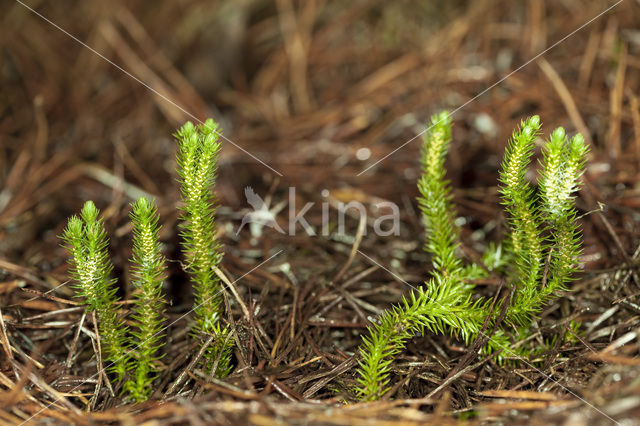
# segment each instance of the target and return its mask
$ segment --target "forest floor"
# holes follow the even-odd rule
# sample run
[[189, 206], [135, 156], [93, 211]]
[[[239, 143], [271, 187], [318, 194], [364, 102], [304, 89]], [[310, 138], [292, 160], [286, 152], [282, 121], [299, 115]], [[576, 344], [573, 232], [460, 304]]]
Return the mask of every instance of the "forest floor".
[[[640, 419], [640, 174], [640, 6], [637, 1], [442, 1], [426, 2], [249, 0], [158, 2], [5, 1], [0, 7], [0, 414], [0, 424], [54, 423], [298, 424], [485, 423], [515, 421], [542, 424], [630, 424]], [[416, 200], [422, 132], [430, 115], [445, 108], [453, 112], [453, 142], [447, 163], [465, 256], [472, 259], [504, 235], [505, 219], [497, 191], [498, 171], [508, 137], [522, 118], [540, 114], [545, 135], [558, 126], [583, 134], [591, 149], [577, 203], [584, 240], [581, 272], [568, 291], [547, 306], [535, 321], [532, 343], [550, 348], [539, 357], [498, 365], [493, 356], [479, 356], [462, 366], [469, 347], [453, 337], [430, 334], [413, 338], [392, 365], [391, 390], [378, 402], [358, 403], [354, 393], [358, 347], [370, 321], [427, 278], [432, 264], [422, 248], [424, 235]], [[94, 325], [69, 285], [67, 255], [58, 238], [68, 219], [90, 198], [103, 211], [125, 314], [130, 296], [128, 262], [131, 255], [129, 204], [142, 193], [154, 196], [159, 207], [165, 253], [169, 261], [167, 343], [153, 397], [148, 403], [133, 405], [109, 389], [96, 361]], [[187, 120], [198, 121], [209, 117], [219, 122], [225, 138], [219, 163], [217, 223], [225, 253], [221, 271], [234, 283], [225, 291], [226, 317], [235, 333], [234, 372], [220, 381], [197, 369], [198, 342], [190, 338], [192, 291], [181, 264], [174, 131]], [[314, 202], [304, 217], [317, 232], [311, 236], [300, 226], [285, 235], [272, 228], [236, 231], [249, 208], [243, 192], [249, 186], [275, 209], [277, 222], [287, 232], [289, 212]], [[385, 200], [399, 206], [399, 235], [377, 235], [350, 210], [343, 232], [335, 232], [339, 202], [360, 201], [376, 219], [375, 204]], [[478, 296], [492, 297], [499, 291], [499, 279], [476, 284]], [[576, 333], [568, 332], [571, 321], [582, 324]], [[328, 215], [331, 232], [319, 232]]]

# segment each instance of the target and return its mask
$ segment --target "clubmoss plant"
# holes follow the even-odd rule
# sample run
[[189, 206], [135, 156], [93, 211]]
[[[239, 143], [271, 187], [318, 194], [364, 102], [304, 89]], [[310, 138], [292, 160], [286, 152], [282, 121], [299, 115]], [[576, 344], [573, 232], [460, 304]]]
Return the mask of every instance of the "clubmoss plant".
[[400, 303], [384, 312], [377, 322], [369, 328], [369, 336], [364, 336], [360, 351], [362, 358], [359, 362], [358, 392], [364, 400], [376, 400], [389, 390], [389, 379], [393, 358], [404, 349], [405, 342], [416, 335], [422, 335], [425, 329], [433, 333], [453, 332], [467, 342], [478, 333], [487, 314], [481, 302], [473, 302], [470, 293], [454, 278], [446, 278], [437, 272], [423, 286], [405, 296]]
[[436, 333], [450, 332], [468, 343], [480, 330], [489, 310], [488, 304], [482, 300], [472, 301], [472, 286], [465, 281], [470, 277], [469, 270], [465, 270], [456, 252], [459, 242], [453, 221], [455, 212], [451, 203], [451, 191], [445, 176], [444, 164], [451, 137], [451, 121], [449, 113], [445, 111], [432, 117], [429, 131], [425, 134], [422, 159], [422, 174], [417, 186], [421, 194], [418, 199], [426, 232], [425, 250], [432, 255], [434, 269], [430, 280], [403, 299], [400, 304], [389, 309], [369, 331], [369, 337], [363, 337], [357, 390], [364, 399], [371, 400], [377, 399], [387, 392], [392, 359], [404, 348], [406, 340], [427, 330]]
[[118, 318], [116, 288], [116, 280], [109, 277], [113, 269], [108, 253], [108, 239], [102, 220], [98, 217], [100, 212], [92, 201], [86, 201], [79, 217], [74, 215], [69, 219], [68, 224], [61, 237], [71, 255], [69, 262], [71, 266], [70, 274], [75, 281], [74, 287], [78, 292], [78, 296], [85, 299], [87, 312], [95, 312], [99, 323], [99, 330], [104, 357], [104, 361], [110, 365], [109, 371], [115, 373], [118, 381], [122, 380], [126, 372], [127, 366], [127, 351], [128, 345], [126, 337], [127, 329], [122, 320]]
[[[432, 125], [425, 135], [421, 177], [418, 183], [420, 194], [418, 199], [426, 230], [425, 250], [432, 255], [434, 269], [430, 279], [383, 314], [364, 337], [360, 350], [357, 391], [362, 399], [371, 400], [380, 398], [388, 389], [392, 360], [402, 350], [408, 339], [427, 330], [436, 333], [449, 333], [468, 343], [477, 337], [486, 321], [493, 327], [496, 319], [488, 301], [481, 298], [474, 299], [470, 280], [487, 275], [488, 271], [495, 273], [505, 272], [507, 282], [515, 288], [507, 313], [508, 322], [517, 327], [520, 334], [526, 331], [534, 314], [560, 290], [564, 290], [575, 270], [581, 245], [572, 194], [577, 189], [587, 149], [580, 134], [568, 142], [563, 129], [556, 129], [545, 146], [539, 197], [525, 177], [533, 151], [533, 143], [539, 133], [540, 121], [537, 115], [525, 120], [513, 134], [508, 144], [500, 175], [502, 201], [509, 215], [510, 232], [505, 243], [491, 244], [483, 257], [485, 265], [463, 265], [457, 254], [458, 240], [449, 185], [445, 178], [444, 162], [450, 141], [451, 119], [446, 111], [432, 117]], [[498, 328], [493, 333], [483, 352], [503, 350], [510, 356], [527, 354], [527, 349], [512, 350], [506, 329]], [[547, 275], [543, 263], [547, 256], [551, 259]]]
[[155, 363], [159, 358], [158, 353], [164, 339], [162, 314], [165, 309], [165, 303], [162, 297], [162, 284], [166, 274], [165, 260], [161, 252], [161, 246], [158, 239], [159, 226], [157, 210], [153, 203], [141, 196], [132, 206], [132, 211], [130, 215], [133, 225], [133, 256], [131, 260], [132, 266], [131, 270], [135, 292], [135, 302], [133, 318], [135, 327], [131, 334], [135, 337], [130, 364], [131, 378], [125, 383], [124, 388], [136, 401], [144, 401], [148, 399], [152, 391], [152, 383], [158, 368]]
[[514, 261], [514, 278], [516, 285], [516, 294], [510, 310], [511, 317], [520, 310], [518, 305], [527, 300], [532, 300], [542, 273], [544, 244], [541, 226], [542, 219], [539, 211], [536, 207], [536, 195], [526, 176], [534, 146], [534, 141], [538, 136], [541, 123], [538, 116], [534, 116], [520, 123], [520, 128], [513, 132], [512, 136], [507, 146], [500, 176], [502, 202], [509, 216], [511, 250], [516, 254]]
[[446, 110], [432, 117], [432, 127], [424, 141], [424, 147], [422, 155], [422, 175], [418, 182], [418, 188], [421, 195], [418, 200], [425, 228], [426, 236], [425, 249], [432, 257], [434, 269], [445, 277], [452, 276], [459, 276], [462, 269], [462, 262], [456, 255], [456, 250], [458, 246], [457, 237], [453, 224], [455, 213], [451, 200], [451, 191], [449, 183], [446, 179], [444, 164], [451, 139], [451, 118]]
[[[539, 119], [533, 117], [521, 125], [520, 130], [514, 133], [507, 150], [500, 179], [502, 184], [500, 191], [510, 217], [512, 250], [516, 255], [514, 280], [516, 284], [516, 292], [508, 312], [508, 319], [517, 325], [527, 325], [535, 314], [539, 312], [544, 304], [560, 291], [568, 290], [566, 285], [577, 270], [578, 258], [581, 252], [581, 238], [577, 221], [573, 193], [579, 188], [579, 179], [583, 172], [585, 159], [588, 149], [579, 133], [569, 141], [563, 128], [559, 127], [551, 135], [543, 149], [542, 169], [539, 181], [539, 192], [537, 196], [525, 177], [535, 136], [539, 128]], [[544, 262], [548, 257], [550, 261], [546, 273]]]
[[[113, 269], [108, 253], [108, 240], [99, 211], [91, 200], [86, 202], [79, 216], [72, 216], [61, 236], [70, 254], [71, 273], [79, 297], [83, 297], [87, 305], [87, 312], [96, 312], [105, 362], [118, 381], [124, 381], [123, 389], [136, 401], [146, 401], [152, 393], [152, 382], [156, 377], [163, 339], [165, 303], [162, 298], [162, 283], [166, 274], [165, 262], [158, 239], [159, 230], [157, 209], [152, 202], [143, 197], [132, 204], [133, 241], [132, 272], [135, 299], [132, 311], [133, 328], [130, 334], [123, 318], [118, 317], [116, 280], [109, 277]], [[217, 138], [217, 125], [210, 119], [200, 127], [187, 122], [176, 134], [179, 145], [177, 157], [183, 202], [181, 222], [184, 253], [195, 290], [195, 334], [197, 338], [209, 335], [215, 336], [215, 341], [204, 353], [205, 369], [219, 377], [227, 376], [231, 369], [231, 346], [228, 328], [221, 324], [222, 306], [221, 288], [215, 270], [222, 257], [220, 243], [216, 240], [215, 213], [215, 198], [211, 190], [216, 181], [217, 160], [220, 147]]]
[[219, 279], [214, 270], [223, 258], [219, 242], [215, 239], [216, 229], [214, 219], [216, 207], [216, 201], [211, 189], [215, 183], [217, 174], [217, 161], [220, 148], [216, 123], [210, 119], [198, 127], [188, 121], [175, 135], [178, 142], [177, 164], [183, 203], [181, 209], [183, 248], [187, 269], [193, 282], [195, 297], [195, 334], [197, 339], [214, 334], [215, 338], [214, 343], [204, 353], [205, 368], [210, 371], [216, 366], [214, 374], [219, 377], [224, 377], [229, 373], [231, 366], [231, 345], [227, 338], [229, 330], [220, 321], [223, 311], [221, 289]]

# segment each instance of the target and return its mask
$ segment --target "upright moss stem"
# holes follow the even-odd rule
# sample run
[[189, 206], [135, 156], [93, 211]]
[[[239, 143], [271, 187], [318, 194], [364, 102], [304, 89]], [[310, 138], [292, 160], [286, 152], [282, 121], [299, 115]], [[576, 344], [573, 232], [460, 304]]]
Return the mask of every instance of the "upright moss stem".
[[116, 280], [109, 277], [113, 268], [108, 252], [108, 238], [102, 221], [99, 217], [100, 212], [92, 201], [86, 201], [79, 217], [74, 215], [69, 219], [68, 224], [61, 237], [71, 255], [69, 262], [71, 266], [71, 275], [75, 282], [74, 287], [78, 292], [78, 296], [84, 298], [88, 312], [96, 312], [98, 320], [101, 344], [105, 354], [103, 358], [110, 364], [109, 370], [115, 373], [118, 381], [122, 380], [126, 372], [128, 356], [126, 336], [127, 328], [122, 320], [118, 317]]
[[135, 326], [132, 334], [135, 339], [135, 348], [132, 352], [132, 362], [130, 368], [133, 377], [125, 384], [125, 388], [135, 401], [144, 401], [148, 399], [152, 391], [152, 383], [158, 370], [156, 362], [159, 358], [158, 352], [163, 345], [163, 316], [165, 309], [165, 303], [162, 298], [162, 284], [166, 274], [165, 260], [161, 252], [161, 247], [158, 237], [159, 230], [157, 209], [153, 203], [143, 197], [137, 200], [132, 206], [130, 217], [133, 224], [133, 255], [131, 261], [132, 282], [135, 290], [134, 297], [135, 311], [133, 315]]
[[220, 149], [218, 138], [218, 125], [211, 118], [198, 127], [188, 121], [175, 135], [178, 142], [177, 164], [182, 196], [181, 230], [183, 251], [186, 260], [187, 268], [193, 283], [195, 299], [195, 331], [199, 340], [204, 335], [216, 335], [215, 343], [203, 355], [208, 370], [217, 364], [216, 375], [223, 378], [230, 370], [230, 356], [231, 346], [226, 337], [228, 330], [220, 321], [222, 314], [222, 299], [220, 281], [214, 270], [223, 258], [219, 242], [215, 239], [216, 231], [215, 221], [216, 199], [212, 191], [217, 175], [217, 161]]

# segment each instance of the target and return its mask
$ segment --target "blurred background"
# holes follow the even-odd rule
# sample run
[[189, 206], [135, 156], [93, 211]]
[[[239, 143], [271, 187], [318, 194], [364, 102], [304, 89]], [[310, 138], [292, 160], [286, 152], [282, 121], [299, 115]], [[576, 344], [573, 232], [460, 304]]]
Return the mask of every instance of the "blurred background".
[[[454, 111], [454, 141], [449, 168], [455, 188], [495, 186], [497, 170], [508, 135], [522, 117], [541, 114], [545, 132], [559, 125], [584, 134], [594, 153], [591, 170], [606, 173], [616, 163], [615, 184], [634, 183], [639, 157], [638, 80], [640, 64], [640, 10], [638, 1], [497, 1], [342, 1], [244, 0], [212, 1], [184, 0], [172, 2], [117, 1], [111, 2], [61, 1], [3, 2], [0, 35], [0, 250], [13, 259], [33, 260], [43, 239], [53, 248], [55, 240], [47, 231], [59, 231], [66, 217], [90, 197], [118, 218], [139, 189], [156, 197], [166, 208], [177, 201], [172, 133], [187, 120], [216, 119], [222, 126], [224, 137], [218, 191], [223, 205], [237, 211], [246, 207], [241, 189], [252, 184], [259, 193], [294, 186], [319, 200], [319, 190], [340, 188], [343, 196], [371, 196], [406, 204], [415, 197], [420, 138], [403, 145], [424, 129], [430, 115], [444, 108]], [[617, 187], [619, 197], [630, 196], [623, 187]], [[548, 52], [529, 63], [531, 59], [555, 44]], [[377, 164], [373, 164], [401, 146], [399, 150]], [[621, 158], [630, 165], [618, 168]]]

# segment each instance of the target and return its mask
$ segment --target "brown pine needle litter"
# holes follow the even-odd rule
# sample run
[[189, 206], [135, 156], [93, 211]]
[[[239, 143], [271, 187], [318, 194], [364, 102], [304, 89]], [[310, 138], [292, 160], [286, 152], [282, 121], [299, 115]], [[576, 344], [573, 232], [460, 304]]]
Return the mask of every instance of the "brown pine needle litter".
[[[640, 418], [640, 174], [640, 46], [638, 1], [394, 1], [190, 0], [179, 2], [3, 2], [0, 13], [0, 424], [327, 424], [526, 423], [543, 424], [626, 424]], [[543, 117], [543, 134], [563, 125], [568, 134], [583, 133], [591, 150], [576, 203], [584, 241], [578, 278], [536, 317], [526, 344], [544, 349], [523, 362], [476, 354], [455, 337], [429, 334], [411, 339], [392, 364], [390, 389], [380, 401], [362, 403], [355, 394], [358, 346], [366, 329], [381, 313], [429, 276], [432, 259], [421, 249], [424, 229], [416, 201], [421, 133], [432, 114], [443, 109], [453, 111], [455, 123], [447, 168], [461, 232], [461, 256], [476, 262], [490, 241], [500, 241], [505, 231], [496, 178], [508, 136], [517, 122], [536, 113]], [[162, 290], [167, 304], [165, 343], [150, 401], [136, 405], [126, 398], [110, 373], [98, 373], [106, 365], [93, 314], [86, 314], [68, 279], [67, 253], [56, 237], [88, 198], [99, 206], [110, 241], [109, 250], [119, 284], [118, 315], [128, 319], [135, 297], [127, 262], [131, 257], [131, 228], [128, 205], [140, 195], [155, 199], [161, 224], [160, 239], [169, 270]], [[224, 136], [218, 163], [216, 233], [225, 253], [215, 272], [223, 284], [224, 323], [234, 349], [232, 374], [220, 380], [201, 368], [199, 359], [213, 342], [191, 338], [193, 297], [178, 232], [180, 196], [175, 169], [175, 144], [170, 135], [187, 120], [197, 122], [213, 116]], [[474, 283], [477, 292], [490, 300], [510, 285], [491, 275]], [[392, 213], [391, 204], [398, 206], [398, 234], [374, 233], [375, 221]], [[239, 228], [245, 214], [258, 211], [264, 221]], [[309, 235], [302, 221], [289, 224], [311, 202], [303, 217], [315, 235]], [[368, 213], [365, 221], [356, 208], [340, 209], [354, 200]], [[259, 196], [259, 210], [248, 204], [248, 192]]]

